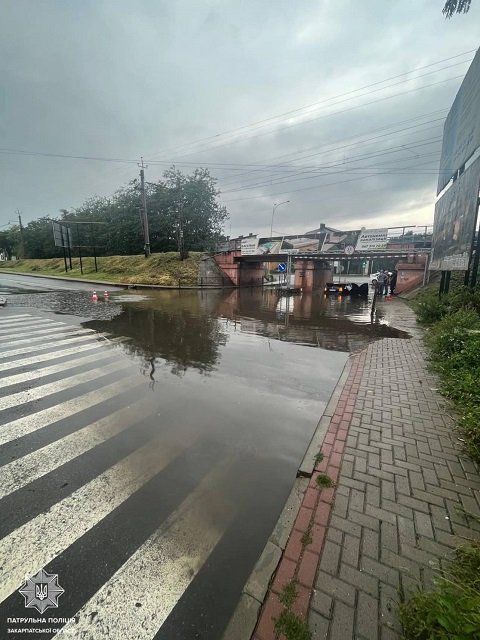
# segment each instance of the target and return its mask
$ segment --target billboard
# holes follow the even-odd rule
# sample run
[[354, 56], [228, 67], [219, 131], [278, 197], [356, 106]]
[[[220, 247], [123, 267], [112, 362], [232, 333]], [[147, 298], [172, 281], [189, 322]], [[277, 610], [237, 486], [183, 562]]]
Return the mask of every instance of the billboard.
[[241, 256], [289, 253], [299, 253], [318, 252], [319, 244], [319, 238], [312, 236], [283, 236], [268, 238], [259, 238], [250, 236], [241, 240]]
[[358, 237], [355, 249], [357, 251], [365, 251], [386, 250], [388, 242], [388, 228], [383, 228], [381, 229], [362, 229]]
[[[369, 229], [364, 228], [355, 230], [344, 231], [338, 230], [328, 230], [308, 235], [288, 235], [269, 238], [258, 238], [254, 235], [241, 239], [241, 256], [275, 254], [326, 254], [344, 254], [351, 257], [356, 253], [392, 252], [404, 247], [403, 242], [399, 247], [398, 238], [388, 238], [388, 228], [381, 228]], [[412, 233], [412, 249], [414, 246], [414, 237]], [[422, 245], [425, 246], [425, 238]]]
[[73, 238], [72, 229], [61, 223], [53, 221], [52, 223], [53, 229], [54, 243], [56, 247], [62, 247], [66, 248], [73, 246]]
[[479, 188], [480, 184], [480, 158], [478, 158], [452, 185], [436, 203], [430, 269], [468, 271], [473, 237], [476, 226]]
[[467, 72], [445, 121], [437, 193], [441, 192], [448, 183], [453, 175], [462, 167], [480, 145], [480, 48], [476, 54]]

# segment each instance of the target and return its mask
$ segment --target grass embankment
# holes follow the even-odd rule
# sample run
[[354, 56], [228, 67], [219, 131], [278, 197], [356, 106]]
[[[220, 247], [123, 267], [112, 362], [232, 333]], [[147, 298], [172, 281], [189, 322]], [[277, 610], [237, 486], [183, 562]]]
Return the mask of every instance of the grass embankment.
[[150, 284], [168, 286], [192, 286], [197, 284], [199, 264], [202, 254], [197, 252], [190, 252], [189, 258], [181, 261], [176, 251], [167, 253], [155, 254], [146, 259], [143, 255], [129, 256], [110, 256], [97, 258], [98, 273], [94, 268], [94, 259], [90, 257], [82, 258], [84, 275], [80, 274], [80, 263], [78, 258], [72, 258], [73, 270], [65, 272], [63, 258], [39, 259], [26, 259], [14, 261], [0, 262], [0, 269], [44, 275], [134, 284]]
[[[466, 451], [475, 461], [480, 462], [480, 288], [473, 293], [459, 286], [452, 293], [439, 299], [437, 291], [421, 293], [413, 303], [419, 321], [427, 327], [426, 341], [430, 351], [432, 368], [440, 377], [442, 393], [451, 400], [459, 416], [458, 431]], [[426, 640], [469, 639], [480, 638], [480, 543], [472, 542], [457, 549], [448, 569], [437, 577], [435, 591], [420, 592], [401, 606], [400, 613], [405, 635], [408, 640]], [[474, 518], [474, 514], [465, 514]]]

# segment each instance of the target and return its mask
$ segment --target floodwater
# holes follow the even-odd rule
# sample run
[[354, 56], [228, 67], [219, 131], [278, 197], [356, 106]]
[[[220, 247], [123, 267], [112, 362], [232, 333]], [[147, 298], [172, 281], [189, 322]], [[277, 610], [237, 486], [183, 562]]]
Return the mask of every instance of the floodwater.
[[[9, 298], [9, 313], [24, 311], [94, 330], [111, 340], [105, 350], [131, 379], [132, 390], [125, 392], [127, 401], [139, 407], [137, 422], [105, 444], [104, 450], [97, 446], [80, 457], [81, 465], [68, 461], [63, 472], [76, 489], [133, 450], [127, 477], [156, 465], [165, 447], [176, 451], [167, 464], [133, 492], [126, 504], [119, 504], [77, 541], [73, 535], [71, 542], [48, 567], [56, 572], [66, 592], [64, 609], [57, 615], [78, 615], [79, 637], [122, 637], [122, 624], [127, 625], [129, 637], [185, 640], [220, 639], [245, 582], [273, 528], [294, 481], [296, 473], [323, 410], [350, 353], [384, 337], [409, 338], [408, 334], [389, 326], [378, 316], [371, 322], [369, 300], [326, 298], [321, 293], [286, 297], [269, 290], [115, 292], [93, 303], [89, 291], [15, 291]], [[90, 413], [92, 419], [123, 406], [120, 399]], [[102, 589], [110, 593], [119, 587], [118, 573], [125, 576], [118, 600], [102, 597]], [[75, 594], [67, 595], [67, 576], [76, 574]], [[79, 428], [74, 416], [64, 424], [68, 434]], [[134, 609], [115, 608], [133, 596]], [[29, 453], [41, 444], [27, 442], [21, 446]], [[45, 483], [41, 488], [45, 495], [57, 491]], [[134, 561], [142, 568], [140, 577], [132, 568]], [[55, 493], [45, 504], [59, 500]], [[138, 592], [128, 594], [128, 584]], [[55, 488], [61, 481], [53, 475]]]

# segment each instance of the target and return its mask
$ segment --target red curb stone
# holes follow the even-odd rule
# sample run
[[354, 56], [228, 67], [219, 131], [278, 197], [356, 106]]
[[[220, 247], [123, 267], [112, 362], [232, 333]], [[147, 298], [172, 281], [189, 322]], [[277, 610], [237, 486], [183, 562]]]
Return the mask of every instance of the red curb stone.
[[328, 504], [332, 503], [335, 491], [335, 487], [333, 487], [328, 489], [324, 489], [321, 491], [320, 500], [321, 502], [330, 503]]
[[327, 469], [327, 474], [335, 483], [338, 479], [339, 474], [340, 470], [339, 467], [333, 466], [329, 466]]
[[313, 514], [313, 510], [302, 506], [299, 511], [296, 519], [294, 524], [294, 528], [303, 532], [308, 528], [311, 518]]
[[[311, 589], [304, 586], [300, 584], [297, 584], [296, 589], [297, 593], [297, 597], [295, 601], [292, 606], [292, 611], [301, 617], [305, 619], [307, 614], [310, 598]], [[318, 557], [317, 560], [318, 563]]]
[[339, 429], [336, 437], [337, 437], [338, 440], [342, 440], [342, 441], [346, 440], [347, 434], [348, 434], [348, 430], [346, 429]]
[[321, 462], [316, 464], [315, 469], [315, 471], [320, 472], [325, 472], [329, 463], [329, 458], [328, 456], [324, 456], [324, 458]]
[[276, 574], [272, 586], [272, 590], [276, 592], [280, 592], [285, 586], [289, 582], [293, 579], [297, 566], [297, 562], [290, 560], [284, 556], [281, 560], [277, 568]]
[[312, 542], [308, 546], [308, 550], [310, 550], [316, 554], [320, 554], [322, 549], [325, 536], [326, 532], [326, 527], [322, 526], [318, 524], [314, 524], [311, 530], [311, 534]]
[[291, 533], [285, 550], [285, 556], [293, 561], [298, 562], [302, 551], [302, 544], [301, 540], [303, 533], [294, 529]]
[[314, 487], [310, 487], [306, 490], [302, 504], [304, 506], [308, 508], [312, 509], [314, 508], [317, 501], [318, 494], [317, 489], [312, 488]]
[[[317, 490], [318, 489], [317, 478], [320, 474], [318, 472], [314, 471], [311, 476], [309, 482], [309, 487], [314, 488]], [[328, 460], [328, 458], [325, 459]]]
[[333, 448], [331, 444], [323, 444], [321, 451], [324, 455], [325, 456], [329, 456]]
[[327, 433], [325, 436], [324, 441], [326, 444], [333, 445], [333, 444], [335, 441], [335, 435], [331, 433]]
[[313, 585], [319, 560], [319, 555], [314, 553], [313, 551], [305, 550], [298, 572], [297, 577], [299, 582], [304, 585], [310, 589]]
[[270, 593], [267, 598], [266, 602], [261, 614], [259, 622], [257, 627], [256, 634], [261, 640], [275, 640], [274, 618], [278, 618], [282, 611], [283, 607], [279, 600], [277, 595], [273, 593]]
[[341, 453], [335, 452], [330, 455], [329, 462], [330, 465], [336, 467], [340, 467], [341, 463], [342, 457]]
[[332, 424], [336, 424], [340, 422], [341, 418], [341, 415], [339, 414], [334, 414], [332, 418], [331, 417], [331, 422]]
[[320, 502], [317, 507], [314, 517], [314, 523], [325, 526], [328, 524], [331, 509], [331, 505], [324, 502]]
[[333, 451], [340, 454], [343, 453], [345, 446], [345, 441], [339, 441], [337, 440], [333, 446]]

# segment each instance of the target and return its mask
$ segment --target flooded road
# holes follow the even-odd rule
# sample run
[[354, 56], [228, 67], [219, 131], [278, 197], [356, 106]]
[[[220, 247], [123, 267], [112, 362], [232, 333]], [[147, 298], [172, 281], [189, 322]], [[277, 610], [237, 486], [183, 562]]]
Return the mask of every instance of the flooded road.
[[64, 591], [54, 615], [74, 619], [65, 625], [73, 638], [220, 639], [242, 588], [277, 520], [313, 432], [350, 352], [384, 336], [409, 337], [377, 319], [371, 324], [368, 300], [326, 299], [320, 294], [289, 297], [263, 290], [116, 292], [94, 304], [88, 291], [26, 291], [16, 288], [0, 315], [0, 466], [0, 553], [3, 558], [0, 617], [26, 615], [18, 590], [26, 576], [43, 569], [56, 575]]

